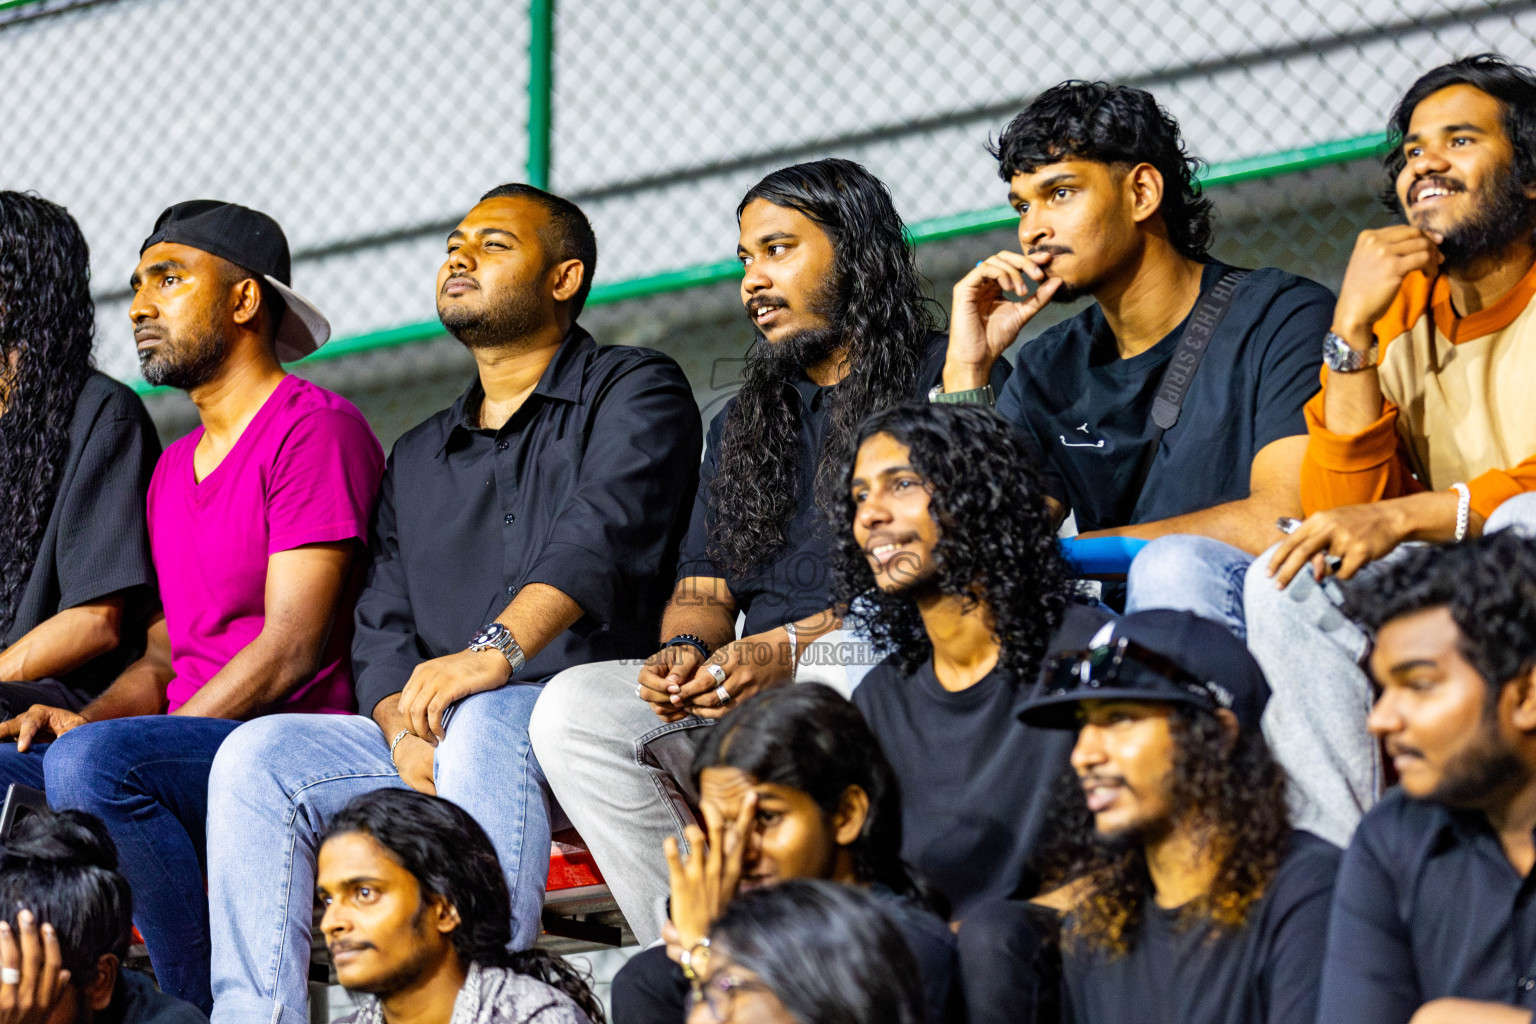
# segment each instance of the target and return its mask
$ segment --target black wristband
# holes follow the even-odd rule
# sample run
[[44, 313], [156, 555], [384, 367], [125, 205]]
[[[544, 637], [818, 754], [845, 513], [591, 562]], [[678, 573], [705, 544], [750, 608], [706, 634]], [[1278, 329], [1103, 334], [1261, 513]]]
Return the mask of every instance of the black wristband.
[[699, 637], [689, 634], [678, 634], [669, 640], [663, 645], [663, 649], [681, 645], [693, 646], [705, 659], [709, 658], [711, 653], [706, 643]]

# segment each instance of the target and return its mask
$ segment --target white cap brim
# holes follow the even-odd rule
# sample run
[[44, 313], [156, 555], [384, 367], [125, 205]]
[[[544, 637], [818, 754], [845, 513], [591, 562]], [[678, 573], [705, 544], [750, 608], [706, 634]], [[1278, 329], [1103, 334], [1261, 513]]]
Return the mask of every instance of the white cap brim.
[[315, 305], [270, 275], [264, 275], [264, 280], [279, 292], [285, 302], [286, 308], [275, 339], [275, 350], [278, 360], [285, 363], [299, 360], [311, 354], [328, 341], [331, 334], [331, 327], [328, 320]]

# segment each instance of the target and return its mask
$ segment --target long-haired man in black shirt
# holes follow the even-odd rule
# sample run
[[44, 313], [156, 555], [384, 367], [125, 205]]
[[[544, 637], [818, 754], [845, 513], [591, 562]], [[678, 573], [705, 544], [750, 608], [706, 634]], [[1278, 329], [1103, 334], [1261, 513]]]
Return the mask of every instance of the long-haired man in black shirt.
[[1030, 1021], [1052, 998], [1051, 982], [1033, 975], [1028, 951], [1016, 954], [1015, 924], [1028, 931], [1030, 909], [1002, 902], [1018, 890], [1032, 896], [1037, 884], [1030, 867], [1053, 788], [1066, 768], [1071, 736], [1020, 724], [1015, 711], [1049, 651], [1083, 646], [1107, 616], [1073, 600], [1074, 585], [1058, 551], [1052, 517], [1026, 444], [1003, 419], [987, 409], [906, 404], [873, 416], [863, 424], [838, 513], [843, 526], [834, 555], [837, 601], [862, 621], [885, 660], [871, 671], [853, 695], [897, 775], [902, 797], [902, 858], [948, 902], [951, 919], [958, 923], [962, 981], [970, 1021]]
[[[788, 682], [808, 644], [836, 629], [826, 564], [828, 533], [822, 514], [836, 491], [837, 472], [849, 455], [858, 423], [872, 411], [924, 394], [938, 383], [946, 347], [886, 185], [855, 162], [829, 159], [778, 169], [751, 188], [738, 206], [741, 300], [756, 331], [741, 388], [710, 425], [693, 511], [655, 653], [641, 666], [596, 663], [553, 680], [535, 711], [531, 738], [557, 797], [587, 842], [637, 938], [652, 942], [664, 921], [668, 876], [659, 851], [666, 835], [682, 840], [691, 816], [677, 794], [694, 750], [685, 733], [727, 713], [736, 701]], [[846, 666], [837, 665], [826, 682], [847, 683]], [[992, 378], [1000, 387], [1008, 368], [1001, 363]]]
[[1064, 790], [1051, 825], [1052, 846], [1040, 855], [1051, 881], [1068, 881], [1049, 901], [1062, 908], [1063, 1020], [1072, 1024], [1105, 1021], [1177, 1021], [1183, 1024], [1314, 1024], [1330, 897], [1340, 855], [1338, 848], [1289, 824], [1285, 774], [1270, 754], [1259, 726], [1270, 688], [1243, 644], [1219, 625], [1186, 612], [1162, 609], [1133, 613], [1104, 627], [1085, 649], [1052, 658], [1021, 714], [1023, 721], [1077, 735], [1071, 758], [1081, 793]]

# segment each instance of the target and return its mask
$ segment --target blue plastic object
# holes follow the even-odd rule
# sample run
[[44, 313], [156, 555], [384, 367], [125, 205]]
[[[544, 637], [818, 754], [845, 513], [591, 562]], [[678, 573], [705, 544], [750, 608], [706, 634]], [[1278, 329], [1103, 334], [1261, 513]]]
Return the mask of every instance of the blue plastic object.
[[1084, 576], [1123, 575], [1127, 573], [1131, 562], [1139, 551], [1147, 544], [1147, 540], [1119, 537], [1098, 538], [1068, 538], [1060, 541], [1062, 553], [1077, 573]]

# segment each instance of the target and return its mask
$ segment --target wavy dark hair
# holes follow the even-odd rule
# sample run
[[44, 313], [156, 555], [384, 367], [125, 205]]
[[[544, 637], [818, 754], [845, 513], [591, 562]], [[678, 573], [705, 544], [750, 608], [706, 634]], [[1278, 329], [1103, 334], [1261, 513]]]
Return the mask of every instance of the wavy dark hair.
[[509, 891], [491, 839], [467, 811], [446, 800], [407, 789], [385, 788], [355, 797], [329, 822], [321, 843], [337, 835], [356, 833], [370, 836], [418, 881], [424, 898], [438, 897], [456, 909], [461, 923], [451, 934], [452, 943], [462, 962], [510, 969], [553, 986], [572, 998], [595, 1024], [603, 1024], [604, 1014], [585, 977], [566, 961], [543, 950], [510, 951], [512, 910]]
[[1459, 651], [1489, 685], [1491, 703], [1495, 703], [1504, 685], [1536, 667], [1536, 541], [1519, 536], [1514, 530], [1505, 530], [1458, 544], [1409, 549], [1370, 577], [1368, 584], [1358, 580], [1343, 583], [1345, 614], [1374, 634], [1393, 619], [1444, 606], [1460, 631]]
[[0, 417], [0, 637], [10, 630], [22, 590], [30, 576], [61, 482], [60, 478], [68, 453], [68, 433], [79, 396], [93, 370], [94, 306], [89, 290], [89, 248], [77, 224], [66, 208], [31, 194], [0, 190], [0, 396], [5, 402]]
[[1004, 181], [1059, 161], [1076, 159], [1129, 167], [1144, 162], [1156, 168], [1165, 182], [1160, 212], [1174, 249], [1190, 260], [1206, 261], [1212, 240], [1212, 203], [1203, 193], [1197, 174], [1204, 162], [1187, 152], [1178, 123], [1147, 91], [1125, 85], [1069, 80], [1044, 91], [1009, 123], [988, 150], [999, 162], [999, 174]]
[[1536, 185], [1536, 73], [1496, 53], [1484, 53], [1458, 59], [1430, 70], [1416, 80], [1393, 109], [1388, 122], [1388, 147], [1384, 159], [1385, 181], [1380, 196], [1382, 203], [1397, 216], [1404, 215], [1395, 182], [1407, 163], [1402, 144], [1417, 105], [1433, 93], [1458, 84], [1469, 85], [1500, 101], [1504, 109], [1504, 130], [1513, 148], [1512, 173], [1520, 186]]
[[[1205, 710], [1186, 705], [1171, 705], [1169, 724], [1176, 752], [1168, 789], [1171, 803], [1189, 816], [1186, 822], [1205, 833], [1220, 867], [1210, 891], [1184, 908], [1186, 922], [1205, 921], [1222, 931], [1243, 928], [1253, 904], [1265, 894], [1280, 864], [1291, 828], [1287, 803], [1287, 778], [1258, 730], [1242, 731], [1233, 744], [1222, 721]], [[1047, 889], [1079, 879], [1087, 886], [1064, 921], [1063, 938], [1070, 949], [1122, 954], [1128, 951], [1153, 889], [1141, 843], [1099, 839], [1076, 777], [1064, 777], [1054, 794], [1043, 835], [1052, 837], [1037, 854], [1036, 863]]]
[[131, 934], [132, 900], [129, 884], [119, 872], [116, 846], [99, 818], [79, 810], [52, 811], [45, 808], [34, 811], [17, 822], [0, 853], [0, 916], [17, 935], [19, 910], [30, 909], [38, 923], [52, 924], [58, 939], [63, 967], [71, 971], [71, 982], [82, 989], [96, 979], [100, 957], [111, 953], [121, 962], [127, 955]]
[[748, 204], [758, 200], [798, 211], [826, 231], [834, 253], [831, 322], [847, 362], [847, 375], [829, 395], [829, 423], [821, 453], [800, 453], [794, 407], [784, 393], [797, 367], [787, 367], [760, 333], [750, 349], [740, 388], [722, 427], [716, 474], [709, 495], [711, 557], [730, 574], [745, 575], [771, 561], [785, 545], [787, 527], [796, 512], [802, 458], [813, 454], [818, 460], [814, 488], [817, 504], [825, 508], [835, 502], [841, 466], [852, 449], [855, 428], [867, 414], [914, 395], [927, 338], [942, 322], [925, 296], [912, 249], [887, 187], [861, 165], [844, 159], [826, 159], [776, 170], [751, 187], [737, 208], [737, 221]]
[[807, 683], [768, 691], [746, 700], [717, 727], [709, 730], [692, 763], [691, 774], [696, 789], [702, 772], [709, 767], [735, 767], [761, 784], [778, 785], [806, 792], [828, 818], [838, 811], [843, 794], [851, 786], [859, 786], [869, 798], [869, 809], [860, 835], [850, 849], [860, 882], [877, 883], [914, 898], [924, 898], [901, 861], [901, 806], [895, 774], [858, 708], [826, 685]]
[[754, 973], [800, 1024], [921, 1024], [927, 1013], [919, 966], [902, 933], [882, 909], [875, 897], [859, 889], [821, 880], [799, 879], [745, 893], [732, 900], [710, 927], [711, 949], [723, 952], [732, 962]]
[[[1013, 426], [992, 410], [983, 407], [908, 403], [872, 415], [857, 428], [853, 451], [872, 435], [887, 434], [910, 449], [910, 463], [925, 482], [930, 495], [930, 513], [938, 526], [935, 584], [942, 593], [961, 595], [986, 609], [1001, 647], [999, 662], [1022, 687], [1033, 683], [1050, 638], [1077, 586], [1060, 552], [1055, 527], [1034, 466], [1036, 460]], [[865, 554], [850, 529], [856, 511], [848, 489], [852, 474], [852, 457], [842, 473], [842, 496], [833, 520], [837, 539], [831, 552], [835, 604], [858, 618], [879, 652], [896, 655], [906, 672], [916, 671], [933, 653], [915, 598], [909, 593], [886, 593], [877, 587]]]

